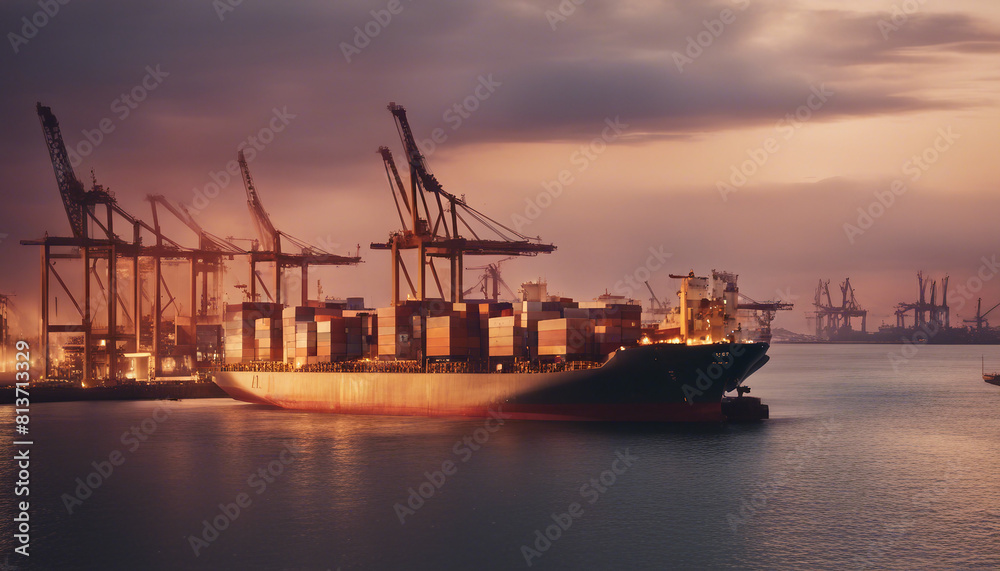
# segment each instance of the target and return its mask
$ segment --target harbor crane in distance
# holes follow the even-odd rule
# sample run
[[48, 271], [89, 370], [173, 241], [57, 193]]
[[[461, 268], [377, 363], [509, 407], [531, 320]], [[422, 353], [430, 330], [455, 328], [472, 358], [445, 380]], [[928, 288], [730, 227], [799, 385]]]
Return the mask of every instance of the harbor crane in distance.
[[[921, 271], [917, 273], [919, 298], [916, 302], [897, 304], [895, 312], [897, 319], [897, 327], [906, 328], [906, 314], [912, 310], [914, 317], [914, 326], [918, 327], [929, 322], [934, 322], [942, 325], [946, 328], [950, 328], [950, 310], [947, 299], [949, 276], [943, 276], [942, 281], [942, 300], [940, 305], [937, 304], [937, 281], [928, 280]], [[930, 296], [929, 302], [926, 295], [929, 284]]]
[[[279, 230], [275, 227], [261, 201], [242, 149], [238, 154], [238, 163], [241, 171], [247, 198], [247, 205], [257, 233], [259, 248], [251, 248], [249, 253], [250, 263], [249, 299], [258, 299], [257, 287], [258, 281], [273, 302], [281, 304], [281, 288], [283, 273], [286, 268], [299, 267], [301, 274], [301, 305], [306, 305], [308, 298], [308, 268], [313, 265], [356, 265], [361, 262], [360, 255], [344, 256], [333, 254], [296, 238], [288, 233]], [[275, 266], [272, 296], [257, 271], [257, 263], [273, 262]], [[299, 249], [299, 253], [282, 252], [282, 239]]]
[[644, 283], [651, 295], [650, 302], [650, 313], [654, 315], [665, 315], [670, 312], [669, 304], [661, 301], [655, 294], [647, 279]]
[[771, 336], [771, 324], [775, 318], [777, 311], [794, 309], [792, 303], [777, 301], [767, 301], [759, 302], [740, 292], [736, 310], [746, 310], [755, 312], [754, 315], [763, 341], [770, 342]]
[[467, 268], [469, 270], [481, 270], [484, 272], [481, 276], [479, 281], [472, 287], [463, 292], [463, 296], [467, 295], [478, 288], [483, 292], [484, 299], [491, 299], [495, 302], [499, 301], [500, 291], [501, 285], [512, 300], [516, 300], [518, 297], [501, 277], [500, 270], [500, 266], [507, 261], [513, 259], [513, 257], [508, 257], [486, 265]]
[[816, 327], [816, 336], [822, 338], [836, 336], [841, 330], [852, 330], [851, 318], [861, 318], [861, 333], [867, 332], [867, 310], [863, 309], [857, 301], [853, 287], [848, 276], [840, 286], [842, 297], [841, 305], [837, 306], [833, 304], [829, 288], [830, 280], [819, 280], [814, 299]]
[[[429, 172], [426, 161], [415, 140], [403, 107], [391, 102], [387, 108], [392, 114], [406, 155], [409, 168], [409, 190], [405, 187], [387, 146], [377, 150], [383, 159], [402, 228], [392, 233], [386, 243], [371, 243], [371, 249], [392, 251], [392, 305], [398, 305], [401, 301], [399, 288], [401, 272], [415, 300], [428, 300], [426, 279], [428, 267], [440, 296], [453, 302], [461, 302], [464, 292], [463, 284], [464, 256], [469, 255], [529, 256], [555, 251], [556, 245], [541, 243], [539, 238], [526, 236], [489, 217], [467, 204], [464, 198], [445, 191], [434, 175]], [[417, 277], [415, 285], [401, 255], [402, 250], [417, 250]], [[447, 259], [450, 266], [450, 286], [446, 292], [434, 263], [434, 259]], [[465, 231], [470, 237], [462, 236]]]
[[993, 310], [1000, 306], [999, 302], [983, 313], [981, 309], [982, 303], [982, 298], [978, 298], [976, 315], [974, 319], [970, 319], [962, 320], [966, 323], [974, 323], [977, 332], [981, 332], [985, 325], [988, 329], [989, 324], [986, 318]]

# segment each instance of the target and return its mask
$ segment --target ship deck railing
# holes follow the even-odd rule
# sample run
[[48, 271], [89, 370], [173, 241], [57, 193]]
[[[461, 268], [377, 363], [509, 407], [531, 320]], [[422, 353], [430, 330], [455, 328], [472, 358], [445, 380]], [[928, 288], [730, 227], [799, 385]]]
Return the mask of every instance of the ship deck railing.
[[239, 372], [307, 372], [358, 373], [487, 373], [502, 374], [525, 373], [548, 373], [596, 369], [602, 366], [602, 362], [592, 361], [545, 362], [525, 361], [494, 363], [483, 361], [429, 362], [411, 360], [375, 361], [358, 360], [354, 361], [326, 362], [296, 366], [288, 363], [269, 361], [256, 361], [245, 363], [221, 365], [220, 371]]

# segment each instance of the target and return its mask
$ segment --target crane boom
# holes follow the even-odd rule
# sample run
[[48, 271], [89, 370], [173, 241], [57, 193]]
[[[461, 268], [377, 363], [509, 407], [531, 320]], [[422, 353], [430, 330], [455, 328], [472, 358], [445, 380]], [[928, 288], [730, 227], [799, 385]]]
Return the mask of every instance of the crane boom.
[[[95, 181], [90, 191], [86, 190], [74, 173], [57, 120], [49, 107], [44, 106], [39, 102], [36, 107], [65, 209], [75, 238], [80, 239], [85, 237], [85, 225], [88, 214], [98, 225], [102, 224], [93, 216], [95, 204], [104, 204], [132, 225], [137, 225], [152, 233], [159, 235], [157, 230], [145, 222], [132, 216], [118, 205], [113, 195]], [[161, 234], [162, 239], [174, 248], [183, 249], [180, 245]], [[110, 240], [118, 237], [109, 233]]]
[[[410, 177], [408, 189], [404, 185], [387, 148], [381, 147], [379, 151], [383, 158], [403, 229], [391, 234], [388, 243], [371, 243], [372, 249], [393, 250], [393, 286], [392, 301], [394, 305], [399, 303], [399, 272], [406, 278], [416, 299], [426, 300], [426, 270], [429, 269], [440, 290], [440, 283], [432, 258], [448, 258], [450, 265], [451, 284], [450, 295], [453, 302], [460, 302], [465, 292], [462, 282], [465, 255], [501, 255], [528, 256], [551, 252], [556, 249], [554, 245], [541, 243], [539, 238], [530, 238], [489, 217], [468, 205], [464, 198], [445, 191], [434, 175], [428, 171], [425, 158], [417, 144], [403, 107], [389, 102], [388, 109], [393, 117], [407, 157]], [[399, 250], [417, 250], [418, 264], [417, 287], [414, 288], [406, 268], [398, 254]], [[398, 202], [397, 191], [407, 207], [410, 220], [406, 221]], [[459, 226], [463, 227], [471, 239], [464, 236]], [[481, 228], [478, 233], [474, 224]]]
[[[405, 108], [395, 103], [389, 103], [388, 108], [393, 116], [409, 162], [411, 179], [409, 198], [412, 228], [417, 232], [420, 220], [417, 204], [417, 192], [422, 189], [420, 196], [430, 227], [427, 236], [433, 238], [460, 239], [459, 222], [464, 225], [480, 244], [505, 242], [499, 248], [501, 254], [533, 255], [540, 253], [549, 253], [555, 250], [555, 245], [541, 244], [539, 238], [530, 238], [489, 217], [468, 205], [463, 197], [459, 197], [444, 190], [435, 176], [428, 171], [425, 158], [417, 145], [408, 121]], [[497, 236], [499, 240], [480, 239], [461, 213], [466, 214], [473, 220], [486, 228]], [[434, 194], [438, 210], [435, 216], [430, 213], [424, 192], [430, 192]], [[481, 251], [469, 240], [466, 254], [483, 254], [487, 251]], [[448, 208], [441, 202], [443, 197], [448, 203]]]
[[162, 195], [148, 195], [147, 199], [151, 204], [155, 213], [156, 204], [163, 206], [180, 221], [192, 230], [198, 236], [200, 249], [217, 251], [238, 254], [242, 254], [246, 252], [222, 238], [204, 230], [194, 219], [189, 210], [183, 206], [179, 207], [175, 205]]
[[396, 121], [410, 166], [416, 173], [425, 189], [430, 192], [441, 193], [450, 198], [457, 198], [445, 192], [436, 178], [427, 170], [426, 161], [416, 142], [406, 116], [405, 108], [395, 103], [390, 103], [389, 108]]
[[984, 313], [981, 316], [985, 318], [987, 316], [994, 310], [998, 307], [1000, 307], [1000, 302], [992, 307]]
[[56, 179], [73, 234], [77, 238], [84, 238], [84, 217], [81, 206], [84, 202], [86, 192], [83, 185], [74, 173], [66, 148], [57, 119], [49, 108], [38, 102], [35, 107], [40, 120]]
[[652, 289], [647, 279], [644, 283], [651, 295], [651, 300], [650, 298], [651, 305], [651, 309], [658, 310], [666, 309], [666, 307], [658, 298]]
[[260, 240], [261, 245], [265, 251], [275, 251], [275, 245], [277, 241], [277, 232], [262, 204], [253, 182], [243, 151], [238, 151], [238, 161], [247, 195], [248, 207]]
[[401, 197], [408, 214], [410, 211], [410, 205], [405, 191], [405, 187], [400, 176], [392, 155], [391, 150], [385, 146], [380, 146], [377, 152], [382, 156], [390, 181], [390, 185], [394, 200], [404, 230], [406, 230], [406, 222], [402, 210], [399, 205], [399, 197]]

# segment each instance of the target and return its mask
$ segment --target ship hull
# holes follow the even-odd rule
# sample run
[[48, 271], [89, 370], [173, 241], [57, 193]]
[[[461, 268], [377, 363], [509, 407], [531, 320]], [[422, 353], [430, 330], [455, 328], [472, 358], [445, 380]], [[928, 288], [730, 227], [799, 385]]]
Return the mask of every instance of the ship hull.
[[244, 401], [292, 409], [351, 414], [481, 417], [491, 416], [535, 420], [697, 422], [725, 420], [721, 398], [766, 362], [766, 343], [691, 346], [666, 344], [642, 346], [619, 351], [603, 366], [591, 369], [541, 373], [441, 373], [220, 371], [215, 377], [216, 383], [232, 397]]

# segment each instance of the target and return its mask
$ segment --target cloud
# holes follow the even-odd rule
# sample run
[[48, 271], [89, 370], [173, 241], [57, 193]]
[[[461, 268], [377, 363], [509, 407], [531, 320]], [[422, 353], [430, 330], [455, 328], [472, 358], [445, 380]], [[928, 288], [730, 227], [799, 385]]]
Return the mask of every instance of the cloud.
[[[148, 105], [149, 121], [137, 127], [137, 139], [172, 137], [171, 122], [184, 127], [183, 135], [217, 146], [253, 125], [253, 119], [273, 105], [293, 105], [309, 114], [310, 143], [322, 143], [335, 161], [361, 155], [359, 133], [375, 131], [391, 137], [393, 130], [383, 104], [393, 99], [419, 112], [420, 119], [434, 126], [448, 108], [470, 94], [480, 74], [493, 74], [503, 85], [494, 100], [477, 112], [476, 124], [455, 142], [555, 140], [585, 135], [606, 116], [618, 114], [632, 118], [646, 132], [663, 135], [767, 123], [798, 105], [813, 83], [827, 82], [841, 95], [826, 120], [955, 107], [956, 103], [926, 90], [935, 70], [946, 69], [961, 55], [995, 52], [1000, 44], [998, 31], [966, 14], [917, 14], [885, 41], [877, 24], [889, 14], [810, 9], [782, 2], [725, 2], [618, 3], [593, 1], [580, 6], [553, 31], [544, 14], [558, 5], [439, 3], [434, 5], [406, 3], [349, 64], [343, 59], [341, 44], [350, 43], [383, 6], [300, 3], [265, 6], [240, 5], [220, 22], [210, 5], [186, 4], [149, 9], [122, 2], [67, 7], [12, 61], [15, 78], [0, 100], [9, 109], [25, 109], [25, 103], [42, 97], [67, 118], [98, 121], [113, 99], [140, 79], [144, 65], [160, 63], [175, 74], [162, 97]], [[681, 74], [673, 60], [728, 9], [734, 18]], [[33, 4], [6, 4], [0, 18], [12, 23]], [[306, 163], [317, 159], [313, 144], [300, 150]], [[880, 66], [895, 66], [895, 73], [872, 74]]]

